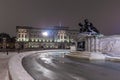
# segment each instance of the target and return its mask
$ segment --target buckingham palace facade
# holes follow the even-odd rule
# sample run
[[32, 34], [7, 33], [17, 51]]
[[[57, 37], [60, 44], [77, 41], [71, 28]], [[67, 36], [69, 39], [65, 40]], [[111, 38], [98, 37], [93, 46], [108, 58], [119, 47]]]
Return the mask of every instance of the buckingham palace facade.
[[48, 49], [53, 48], [70, 48], [70, 45], [75, 42], [75, 40], [78, 34], [79, 34], [79, 30], [75, 30], [71, 29], [68, 27], [61, 26], [57, 26], [46, 28], [38, 28], [26, 26], [16, 26], [16, 40], [17, 38], [16, 42], [18, 46], [19, 44], [19, 47], [26, 48], [50, 48]]

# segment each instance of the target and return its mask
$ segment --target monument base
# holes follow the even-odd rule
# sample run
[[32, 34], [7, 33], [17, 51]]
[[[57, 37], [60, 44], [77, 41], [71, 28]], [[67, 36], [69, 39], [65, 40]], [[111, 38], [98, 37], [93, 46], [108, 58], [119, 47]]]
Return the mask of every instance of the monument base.
[[92, 60], [105, 60], [105, 55], [100, 52], [91, 52], [90, 55], [89, 59]]
[[83, 59], [92, 60], [105, 60], [105, 55], [100, 52], [91, 52], [81, 51], [77, 51], [75, 52], [71, 52], [71, 54], [65, 56], [71, 57], [72, 59], [72, 57], [75, 58]]

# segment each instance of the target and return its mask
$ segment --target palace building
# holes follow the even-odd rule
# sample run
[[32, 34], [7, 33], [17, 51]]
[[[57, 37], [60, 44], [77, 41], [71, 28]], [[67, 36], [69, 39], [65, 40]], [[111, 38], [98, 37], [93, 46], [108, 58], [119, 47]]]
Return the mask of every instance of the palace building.
[[79, 33], [79, 30], [75, 30], [71, 29], [68, 27], [61, 26], [57, 26], [46, 28], [37, 28], [26, 26], [16, 26], [16, 34], [17, 40], [16, 42], [18, 46], [19, 44], [19, 47], [26, 48], [70, 48], [70, 45], [75, 42], [76, 38]]

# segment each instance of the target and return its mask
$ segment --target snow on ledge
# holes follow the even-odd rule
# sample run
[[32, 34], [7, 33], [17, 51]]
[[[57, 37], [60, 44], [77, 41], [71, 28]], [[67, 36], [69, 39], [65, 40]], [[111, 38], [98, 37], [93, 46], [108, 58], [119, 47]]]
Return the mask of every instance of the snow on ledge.
[[17, 55], [16, 55], [10, 59], [8, 66], [9, 64], [9, 70], [10, 76], [12, 79], [13, 80], [34, 80], [26, 71], [23, 67], [21, 62], [23, 58], [24, 57], [31, 54], [36, 53], [34, 52], [24, 52], [26, 53], [21, 53]]

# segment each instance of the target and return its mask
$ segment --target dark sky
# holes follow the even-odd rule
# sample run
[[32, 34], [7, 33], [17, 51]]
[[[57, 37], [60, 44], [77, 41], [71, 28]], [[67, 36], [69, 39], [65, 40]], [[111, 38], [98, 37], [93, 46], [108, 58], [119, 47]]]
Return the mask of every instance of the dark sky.
[[0, 32], [4, 32], [8, 33], [14, 37], [16, 29], [15, 31], [16, 26], [20, 26], [22, 25], [27, 26], [46, 27], [58, 25], [61, 23], [64, 26], [69, 26], [73, 28], [79, 28], [78, 23], [82, 21], [86, 18], [88, 18], [90, 22], [93, 22], [94, 26], [102, 33], [106, 35], [119, 34], [120, 34], [120, 0], [0, 0]]

